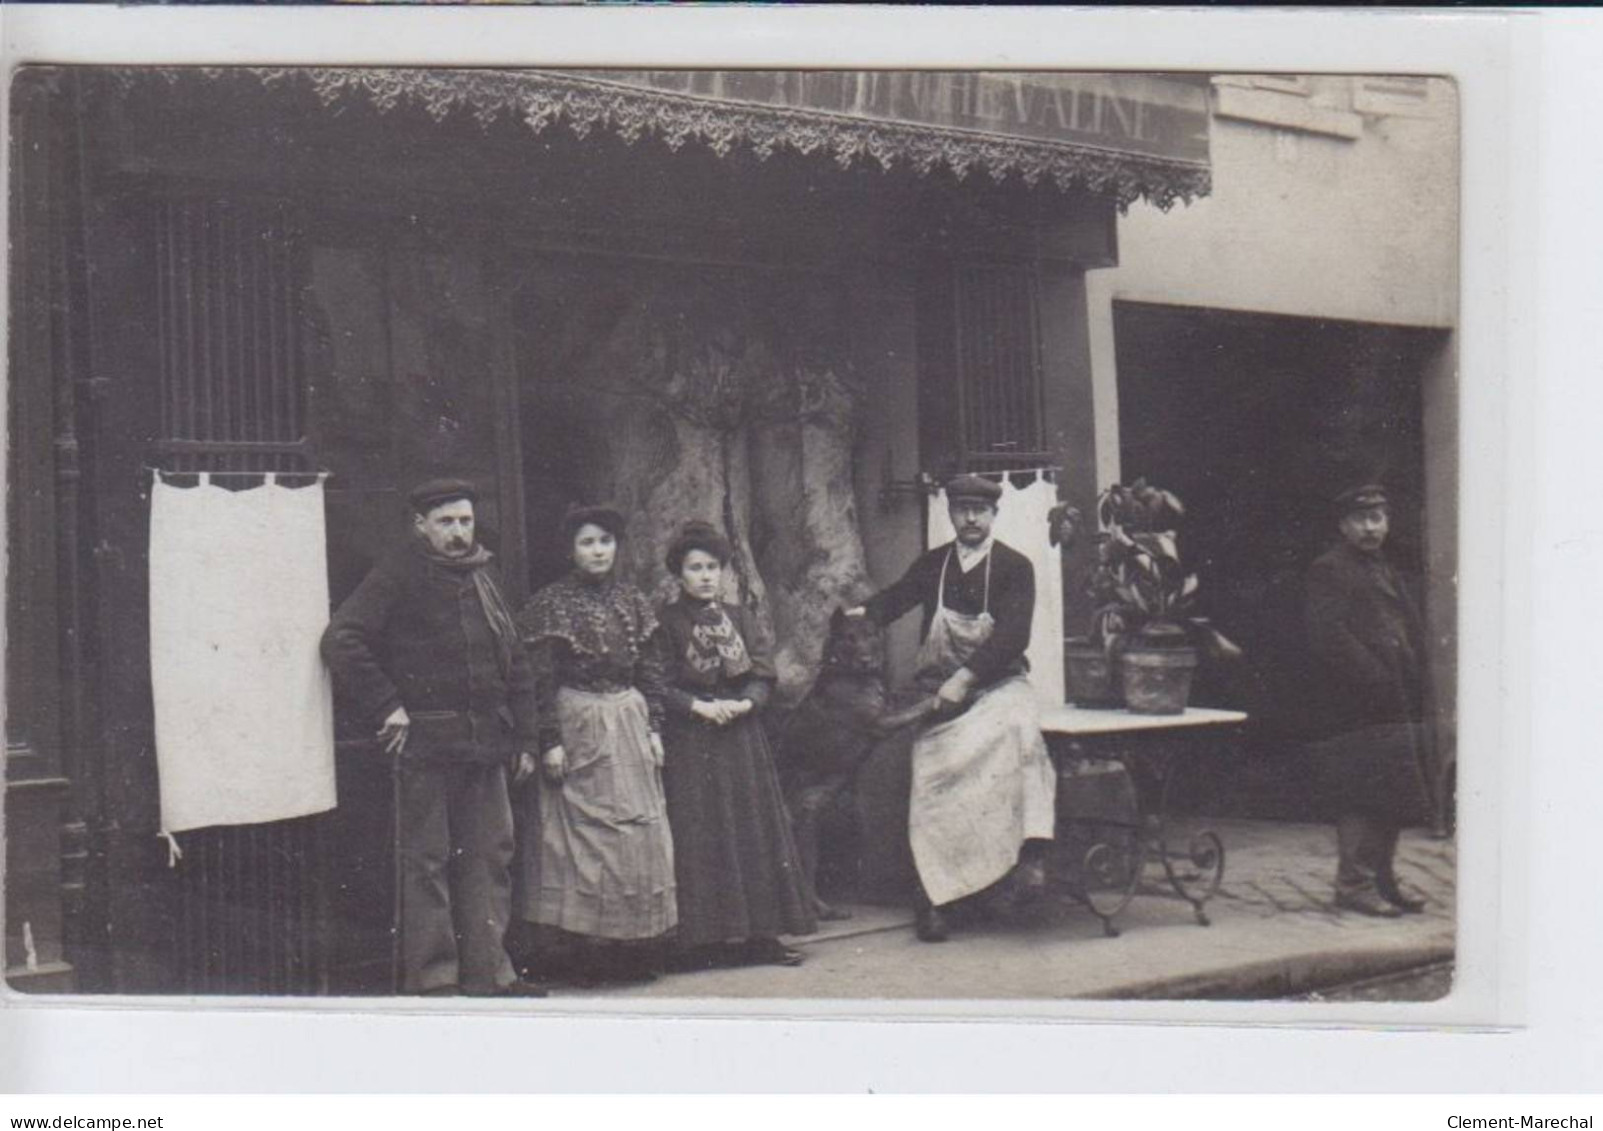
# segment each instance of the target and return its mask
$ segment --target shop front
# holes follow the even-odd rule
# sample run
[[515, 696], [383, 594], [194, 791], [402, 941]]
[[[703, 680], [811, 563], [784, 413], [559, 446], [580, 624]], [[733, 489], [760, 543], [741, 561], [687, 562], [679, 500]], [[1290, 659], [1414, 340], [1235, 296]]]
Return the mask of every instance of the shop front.
[[[1062, 497], [1089, 509], [1097, 485], [1084, 272], [1116, 264], [1118, 212], [1138, 197], [1165, 207], [1208, 191], [1206, 87], [1186, 77], [1003, 74], [265, 70], [176, 71], [44, 68], [20, 73], [12, 98], [21, 156], [14, 166], [8, 730], [7, 972], [14, 986], [85, 991], [303, 993], [388, 988], [390, 774], [360, 720], [339, 720], [337, 809], [292, 821], [201, 829], [160, 840], [149, 627], [151, 475], [207, 472], [244, 489], [269, 470], [291, 484], [325, 472], [329, 596], [339, 602], [406, 527], [406, 488], [443, 472], [479, 481], [483, 523], [515, 603], [567, 567], [555, 520], [572, 501], [613, 499], [629, 517], [623, 564], [635, 581], [660, 592], [667, 533], [689, 517], [712, 520], [734, 536], [737, 598], [774, 634], [784, 700], [799, 697], [815, 674], [829, 611], [894, 579], [926, 541], [924, 475], [1050, 471]], [[862, 892], [895, 899], [901, 883], [897, 766], [872, 766], [862, 789]], [[893, 642], [893, 675], [905, 676], [917, 625], [903, 624]]]
[[1246, 651], [1244, 663], [1199, 672], [1201, 701], [1251, 712], [1255, 723], [1239, 759], [1196, 793], [1197, 803], [1252, 817], [1309, 820], [1324, 812], [1300, 754], [1311, 733], [1306, 703], [1319, 692], [1308, 657], [1303, 582], [1308, 567], [1336, 538], [1329, 503], [1344, 483], [1379, 481], [1389, 490], [1393, 515], [1387, 553], [1415, 592], [1425, 619], [1440, 825], [1450, 824], [1456, 741], [1459, 481], [1458, 336], [1459, 278], [1459, 104], [1457, 87], [1446, 78], [1331, 74], [1312, 76], [1214, 75], [1213, 184], [1206, 202], [1168, 215], [1133, 207], [1120, 226], [1120, 264], [1090, 274], [1090, 305], [1103, 480], [1145, 477], [1177, 493], [1187, 504], [1186, 547], [1201, 582], [1202, 606]]

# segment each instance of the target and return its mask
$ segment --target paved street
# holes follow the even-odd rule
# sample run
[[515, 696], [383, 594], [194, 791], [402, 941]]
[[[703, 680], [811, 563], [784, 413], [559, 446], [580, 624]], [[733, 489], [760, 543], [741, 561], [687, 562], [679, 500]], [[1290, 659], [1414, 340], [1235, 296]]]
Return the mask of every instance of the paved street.
[[1335, 834], [1326, 826], [1231, 820], [1213, 823], [1226, 845], [1226, 879], [1208, 909], [1213, 926], [1198, 926], [1188, 905], [1163, 892], [1161, 867], [1149, 863], [1142, 892], [1119, 918], [1120, 937], [1106, 939], [1096, 918], [1065, 897], [1025, 915], [999, 916], [959, 926], [945, 945], [924, 944], [914, 939], [911, 914], [899, 909], [857, 907], [853, 919], [796, 942], [808, 957], [803, 967], [786, 969], [766, 967], [667, 975], [652, 985], [585, 991], [558, 990], [556, 996], [670, 998], [926, 999], [1275, 998], [1297, 995], [1450, 961], [1454, 937], [1455, 853], [1453, 844], [1416, 833], [1406, 835], [1399, 854], [1399, 874], [1430, 901], [1426, 913], [1383, 921], [1336, 910], [1330, 903]]

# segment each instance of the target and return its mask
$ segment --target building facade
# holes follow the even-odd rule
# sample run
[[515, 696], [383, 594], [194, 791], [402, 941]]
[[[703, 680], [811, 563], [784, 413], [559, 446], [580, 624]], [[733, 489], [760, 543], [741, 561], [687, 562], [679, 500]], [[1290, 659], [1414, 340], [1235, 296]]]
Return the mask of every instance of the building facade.
[[1335, 536], [1328, 501], [1348, 482], [1381, 480], [1395, 504], [1391, 551], [1418, 583], [1428, 623], [1439, 767], [1445, 799], [1454, 775], [1457, 631], [1459, 119], [1456, 88], [1451, 79], [1398, 76], [1229, 75], [1212, 78], [1212, 193], [1187, 208], [1164, 213], [1137, 203], [1119, 225], [1119, 263], [1087, 274], [1099, 483], [1145, 476], [1177, 492], [1191, 509], [1184, 537], [1203, 581], [1205, 608], [1244, 647], [1248, 657], [1238, 670], [1203, 670], [1201, 694], [1251, 712], [1256, 720], [1250, 773], [1223, 781], [1219, 804], [1259, 816], [1310, 816], [1318, 808], [1303, 790], [1297, 758], [1307, 687], [1301, 605], [1302, 570]]
[[[151, 473], [326, 474], [330, 595], [340, 601], [406, 525], [405, 489], [430, 474], [466, 474], [482, 484], [481, 519], [515, 602], [566, 568], [555, 522], [569, 502], [611, 498], [631, 516], [622, 568], [657, 589], [666, 532], [691, 516], [716, 520], [735, 536], [738, 592], [776, 634], [784, 694], [800, 694], [815, 667], [827, 610], [892, 580], [925, 544], [923, 473], [1052, 469], [1063, 497], [1089, 510], [1100, 476], [1097, 332], [1108, 316], [1094, 279], [1118, 264], [1122, 210], [1143, 199], [1162, 211], [1208, 192], [1210, 87], [1198, 76], [32, 68], [15, 77], [8, 592], [6, 964], [12, 985], [43, 990], [289, 993], [384, 989], [389, 945], [389, 774], [359, 719], [341, 729], [338, 809], [322, 817], [182, 833], [180, 859], [159, 836], [148, 620]], [[870, 768], [865, 885], [891, 892], [899, 883], [898, 766]], [[901, 625], [893, 650], [903, 676], [917, 626]]]

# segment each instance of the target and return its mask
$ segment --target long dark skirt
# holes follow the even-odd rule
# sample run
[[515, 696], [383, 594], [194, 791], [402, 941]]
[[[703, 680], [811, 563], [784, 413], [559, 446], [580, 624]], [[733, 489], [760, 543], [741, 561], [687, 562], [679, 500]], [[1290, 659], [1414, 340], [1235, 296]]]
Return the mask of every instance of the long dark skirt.
[[672, 721], [665, 736], [667, 751], [664, 779], [668, 818], [675, 846], [674, 858], [678, 903], [677, 945], [689, 947], [815, 931], [815, 914], [784, 807], [772, 756], [760, 721], [749, 716], [721, 728], [705, 722]]
[[1331, 820], [1360, 815], [1382, 820], [1403, 828], [1430, 821], [1430, 799], [1424, 775], [1428, 729], [1417, 722], [1370, 725], [1310, 743], [1306, 749], [1322, 809]]

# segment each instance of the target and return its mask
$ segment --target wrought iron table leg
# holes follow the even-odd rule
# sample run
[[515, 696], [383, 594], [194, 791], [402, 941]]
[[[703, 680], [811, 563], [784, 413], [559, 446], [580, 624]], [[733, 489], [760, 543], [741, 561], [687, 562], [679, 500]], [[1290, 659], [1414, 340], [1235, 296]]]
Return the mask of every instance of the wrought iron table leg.
[[[1147, 848], [1141, 826], [1139, 795], [1136, 799], [1134, 820], [1108, 819], [1064, 814], [1061, 793], [1056, 818], [1061, 855], [1055, 855], [1062, 880], [1073, 880], [1060, 889], [1098, 918], [1106, 938], [1119, 937], [1120, 931], [1114, 922], [1134, 898], [1145, 868]], [[1059, 749], [1061, 763], [1087, 757], [1078, 744], [1070, 741]], [[1075, 777], [1058, 769], [1060, 789], [1075, 782]], [[1069, 834], [1076, 828], [1089, 831], [1089, 844]]]
[[[1118, 937], [1120, 933], [1112, 920], [1128, 906], [1135, 894], [1144, 868], [1145, 849], [1137, 826], [1108, 825], [1117, 831], [1112, 839], [1103, 839], [1091, 845], [1085, 852], [1080, 865], [1081, 890], [1076, 896], [1101, 922], [1105, 937]], [[1112, 901], [1102, 900], [1103, 889], [1093, 890], [1093, 882], [1100, 878], [1107, 879], [1106, 891]]]
[[[1185, 857], [1202, 875], [1183, 877], [1174, 867], [1167, 836], [1169, 793], [1174, 776], [1175, 753], [1169, 749], [1162, 756], [1160, 796], [1155, 835], [1157, 851], [1168, 881], [1179, 897], [1191, 904], [1198, 924], [1204, 926], [1212, 924], [1203, 906], [1219, 891], [1224, 871], [1225, 855], [1222, 840], [1214, 830], [1205, 828], [1191, 834]], [[1201, 884], [1187, 886], [1198, 880]]]

